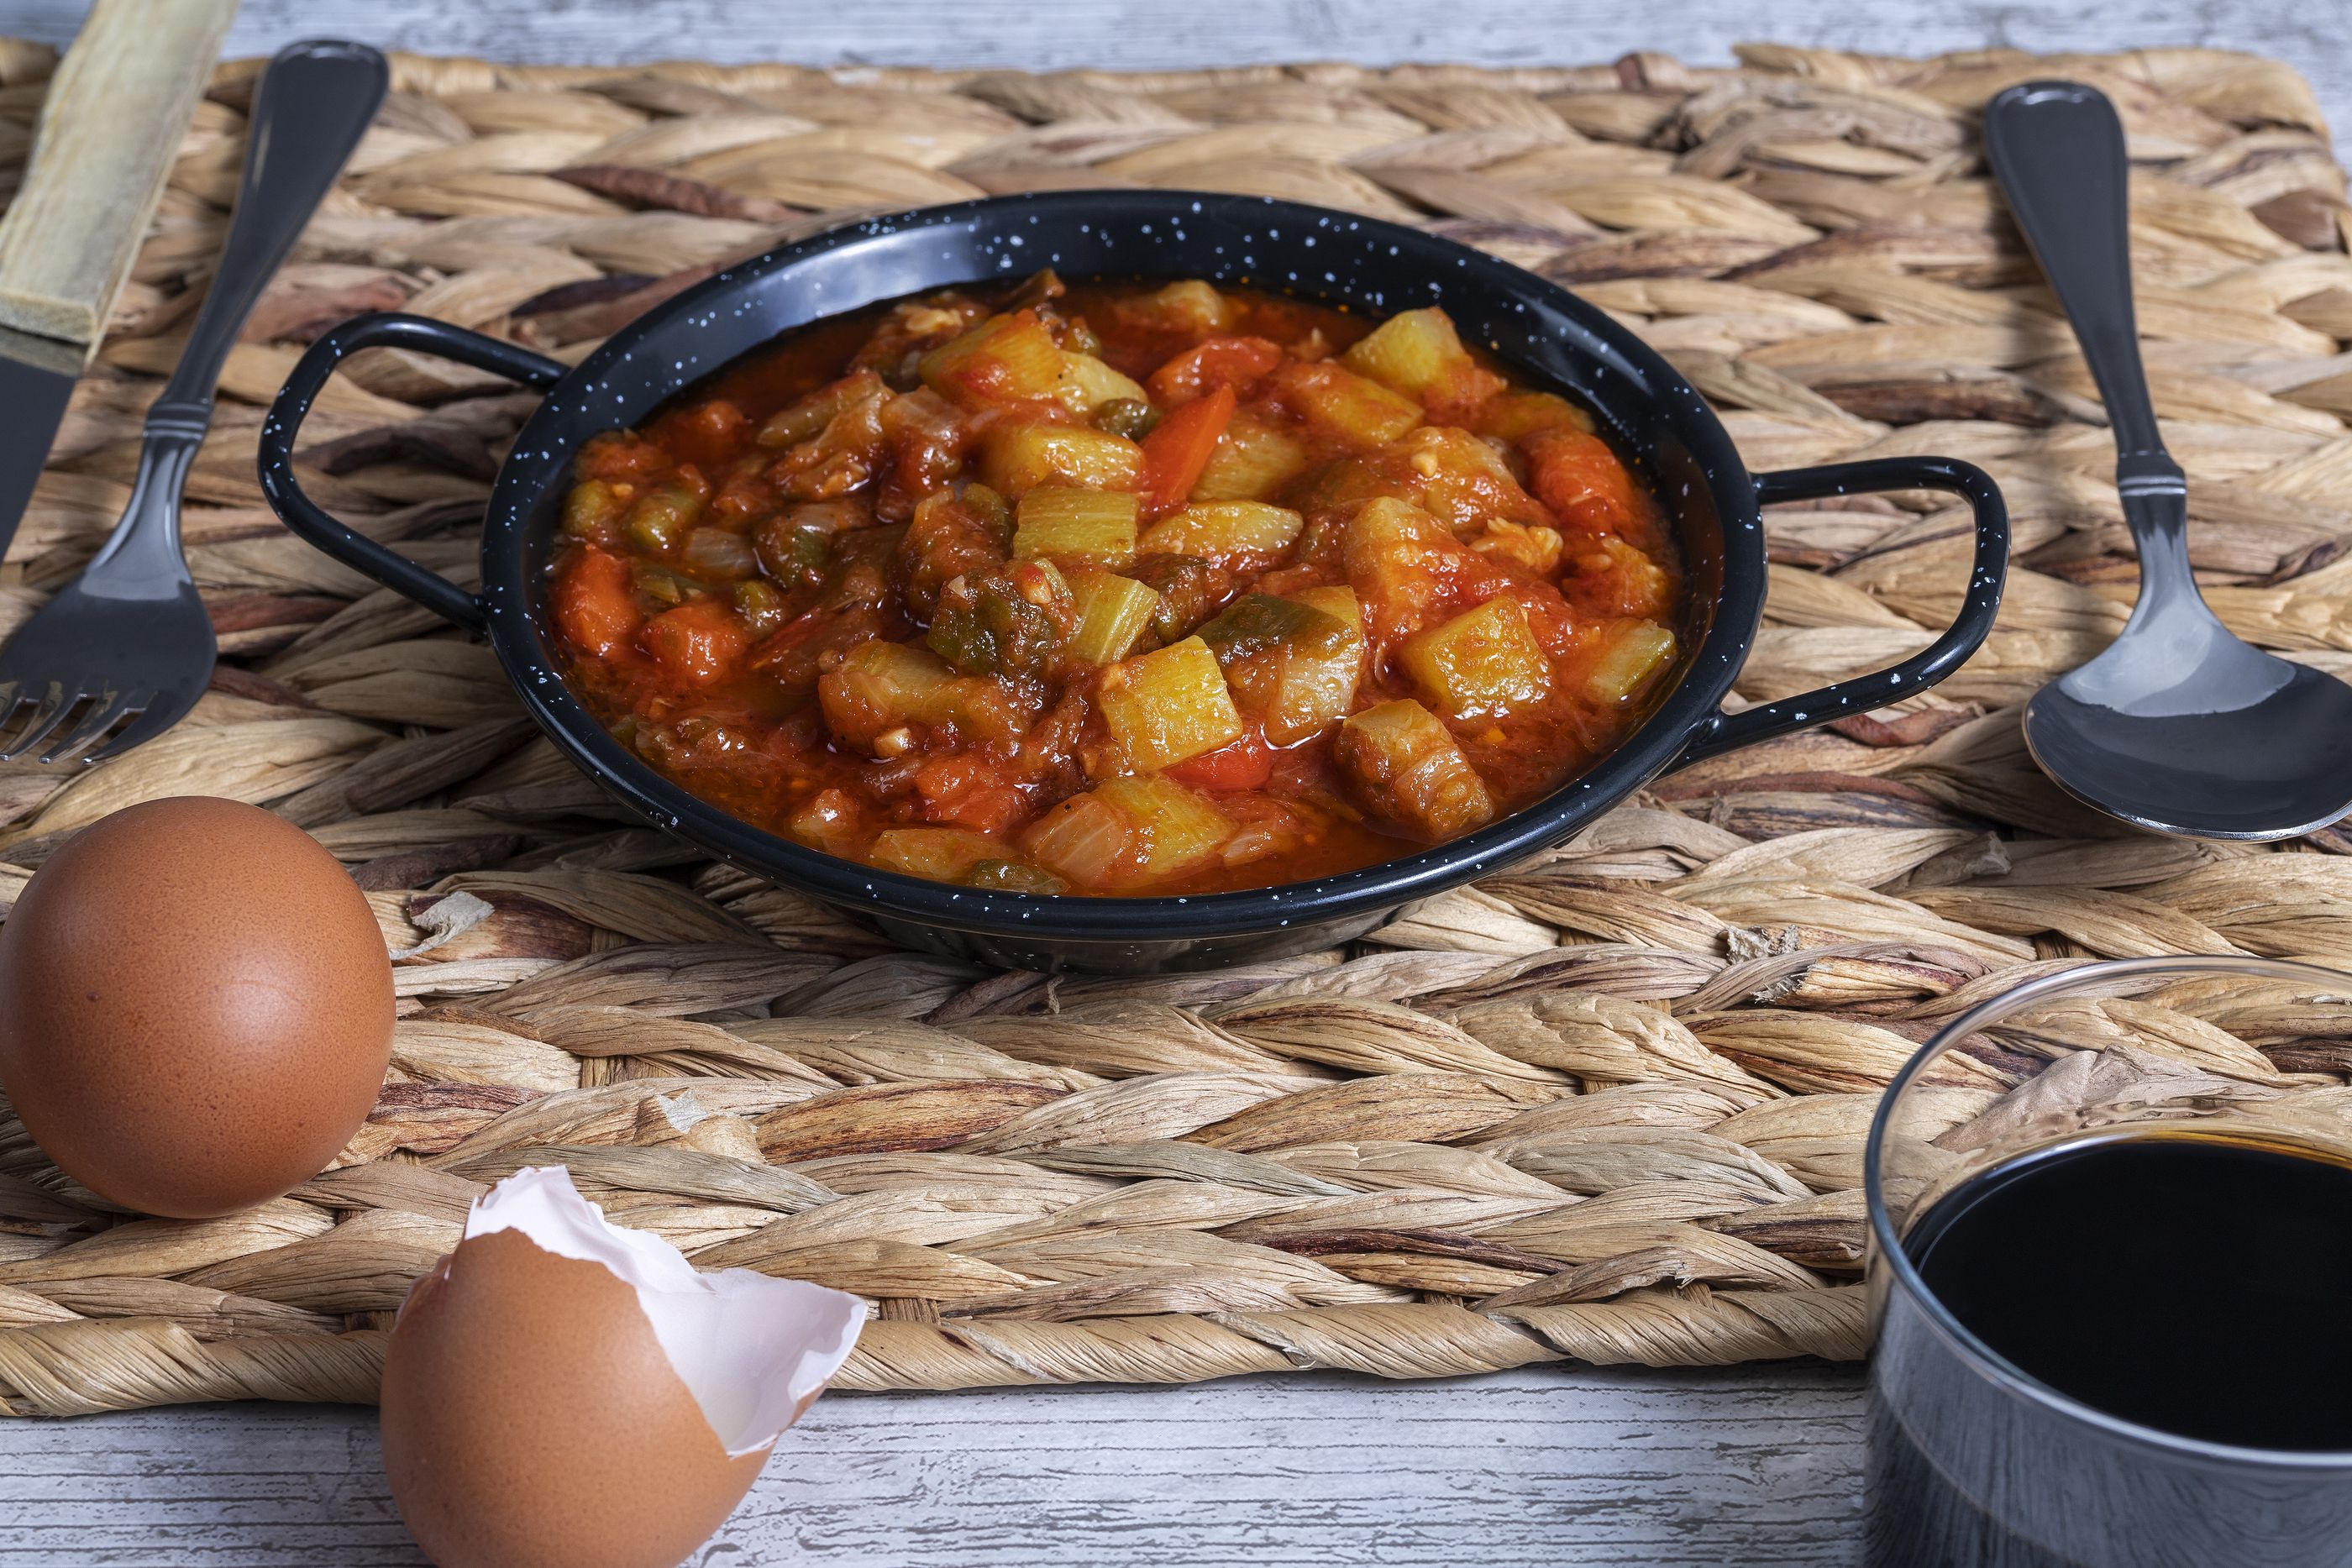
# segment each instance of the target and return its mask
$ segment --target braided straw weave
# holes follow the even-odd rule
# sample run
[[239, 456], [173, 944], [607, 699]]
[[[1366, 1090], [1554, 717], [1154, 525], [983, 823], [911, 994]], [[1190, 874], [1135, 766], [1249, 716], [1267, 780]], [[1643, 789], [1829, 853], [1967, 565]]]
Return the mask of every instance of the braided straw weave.
[[[2135, 584], [2101, 412], [2066, 329], [2000, 214], [1972, 129], [1989, 95], [2031, 74], [2087, 77], [2117, 100], [2137, 161], [2133, 231], [2157, 400], [2192, 483], [2193, 555], [2223, 619], [2257, 643], [2336, 671], [2351, 664], [2351, 277], [2344, 179], [2300, 78], [2272, 61], [2196, 49], [2058, 60], [1997, 52], [1916, 62], [1760, 46], [1724, 70], [1646, 55], [1580, 69], [1276, 68], [1138, 78], [794, 68], [529, 69], [405, 57], [383, 117], [251, 323], [190, 488], [189, 553], [227, 654], [212, 692], [175, 733], [84, 775], [0, 767], [0, 900], [72, 829], [136, 800], [200, 791], [267, 804], [319, 836], [369, 891], [394, 953], [404, 1011], [378, 1109], [335, 1170], [245, 1216], [188, 1224], [116, 1215], [64, 1180], [0, 1114], [0, 1409], [50, 1415], [208, 1398], [370, 1399], [387, 1316], [490, 1181], [559, 1158], [615, 1219], [664, 1235], [702, 1263], [793, 1273], [869, 1297], [877, 1315], [842, 1383], [859, 1389], [1190, 1380], [1310, 1365], [1423, 1378], [1559, 1360], [1665, 1364], [1862, 1354], [1860, 1149], [1876, 1091], [1936, 1022], [2036, 969], [2095, 956], [2239, 951], [2352, 962], [2352, 835], [2258, 849], [2128, 837], [2045, 785], [2021, 750], [2015, 705], [2116, 632]], [[629, 318], [722, 265], [855, 214], [1042, 186], [1198, 186], [1277, 195], [1427, 225], [1575, 287], [1662, 349], [1714, 400], [1757, 469], [1899, 452], [1950, 453], [1994, 471], [2017, 517], [2019, 562], [1997, 632], [1967, 670], [1927, 697], [1675, 774], [1542, 862], [1430, 902], [1349, 951], [1214, 973], [1113, 979], [1004, 974], [898, 952], [789, 892], [756, 884], [627, 820], [530, 728], [485, 650], [284, 534], [257, 492], [256, 425], [304, 339], [355, 310], [418, 310], [576, 359]], [[222, 234], [256, 62], [225, 67], [0, 579], [0, 621], [11, 624], [82, 563], [124, 504], [138, 431]], [[330, 388], [310, 423], [310, 493], [357, 527], [464, 581], [489, 478], [531, 399], [470, 370], [378, 351]], [[1926, 642], [1959, 602], [1969, 530], [1942, 497], [1905, 494], [1772, 512], [1769, 619], [1739, 690], [1758, 701], [1888, 662]], [[2352, 1042], [2298, 1026], [2151, 1028], [2144, 1009], [2130, 1030], [2212, 1093], [2341, 1092]], [[50, 55], [0, 44], [0, 159], [21, 160]], [[2095, 1009], [2034, 1047], [2058, 1053], [2127, 1032]], [[1951, 1085], [1991, 1094], [2021, 1063], [1988, 1055]]]

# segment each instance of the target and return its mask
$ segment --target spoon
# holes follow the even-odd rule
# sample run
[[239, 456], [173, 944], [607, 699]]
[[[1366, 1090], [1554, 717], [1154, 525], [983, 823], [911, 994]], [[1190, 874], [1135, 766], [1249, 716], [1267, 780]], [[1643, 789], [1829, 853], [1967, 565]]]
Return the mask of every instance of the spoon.
[[2189, 837], [2267, 841], [2312, 831], [2352, 812], [2352, 685], [2256, 650], [2225, 628], [2203, 600], [2189, 564], [2185, 476], [2162, 444], [2138, 350], [2128, 261], [2126, 158], [2121, 123], [2105, 95], [2078, 82], [2032, 81], [2011, 87], [1993, 99], [1984, 117], [1984, 144], [2014, 216], [2066, 312], [2105, 405], [2116, 444], [2118, 488], [2140, 562], [2140, 596], [2121, 634], [2102, 654], [2041, 689], [2026, 706], [2023, 729], [2030, 751], [2047, 776], [2084, 803], [2147, 830]]

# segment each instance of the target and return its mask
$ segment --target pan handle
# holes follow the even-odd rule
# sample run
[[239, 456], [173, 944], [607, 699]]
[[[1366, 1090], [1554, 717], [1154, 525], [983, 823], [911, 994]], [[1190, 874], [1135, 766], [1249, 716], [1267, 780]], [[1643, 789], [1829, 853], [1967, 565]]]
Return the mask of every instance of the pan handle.
[[2005, 580], [2010, 536], [2005, 503], [1995, 483], [1981, 469], [1958, 459], [1925, 455], [1885, 458], [1762, 474], [1755, 478], [1759, 505], [1893, 489], [1930, 488], [1955, 494], [1969, 501], [1974, 514], [1976, 542], [1971, 573], [1962, 608], [1951, 624], [1928, 647], [1887, 668], [1730, 714], [1716, 713], [1694, 736], [1675, 761], [1678, 766], [1854, 713], [1865, 712], [1933, 686], [1958, 670], [1979, 648], [1994, 624]]
[[373, 347], [404, 348], [491, 371], [544, 392], [570, 374], [570, 366], [501, 340], [423, 317], [377, 312], [347, 320], [317, 339], [298, 362], [272, 405], [259, 435], [258, 478], [266, 498], [286, 526], [326, 554], [469, 631], [484, 631], [488, 616], [481, 599], [332, 517], [307, 497], [296, 478], [292, 457], [300, 429], [315, 400], [340, 362], [358, 350]]

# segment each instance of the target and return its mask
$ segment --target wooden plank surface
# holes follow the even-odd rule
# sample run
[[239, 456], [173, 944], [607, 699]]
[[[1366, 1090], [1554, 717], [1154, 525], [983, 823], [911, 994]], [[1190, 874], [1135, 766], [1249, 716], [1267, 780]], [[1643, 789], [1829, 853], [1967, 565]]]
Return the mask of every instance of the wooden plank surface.
[[[1465, 1384], [1391, 1385], [1333, 1377], [1261, 1378], [1196, 1387], [838, 1397], [823, 1402], [769, 1466], [757, 1492], [698, 1562], [747, 1567], [793, 1563], [989, 1568], [1083, 1563], [1418, 1564], [1845, 1564], [1853, 1562], [1862, 1395], [1853, 1370], [1793, 1365], [1705, 1372], [1531, 1370]], [[2352, 36], [2341, 0], [2126, 0], [2101, 6], [1985, 0], [1691, 0], [1664, 10], [1599, 3], [1470, 5], [1450, 0], [896, 0], [883, 7], [659, 0], [247, 0], [228, 49], [262, 54], [296, 37], [343, 33], [387, 47], [547, 62], [695, 57], [1143, 68], [1298, 58], [1591, 61], [1643, 47], [1713, 62], [1744, 37], [1912, 54], [2000, 42], [2043, 49], [2190, 43], [2257, 49], [2289, 58], [2312, 78], [2335, 124], [2352, 125]], [[0, 1566], [389, 1564], [421, 1563], [385, 1500], [370, 1411], [226, 1406], [147, 1412], [61, 1423], [0, 1423]], [[0, 32], [68, 39], [85, 8], [78, 0], [0, 0]]]
[[[2338, 0], [1688, 0], [1660, 8], [1607, 0], [891, 0], [880, 6], [703, 0], [247, 0], [229, 44], [232, 52], [265, 53], [293, 37], [341, 32], [392, 47], [533, 62], [786, 59], [822, 64], [859, 61], [1045, 68], [1083, 65], [1149, 68], [1273, 60], [1456, 60], [1490, 65], [1595, 62], [1643, 48], [1666, 51], [1694, 62], [1727, 62], [1732, 45], [1749, 38], [1917, 56], [1999, 43], [2046, 51], [2189, 44], [2257, 50], [2288, 59], [2307, 74], [2339, 133], [2352, 124], [2352, 7]], [[68, 38], [86, 0], [0, 0], [0, 32]]]
[[[1335, 1375], [1257, 1378], [1189, 1387], [828, 1397], [782, 1442], [752, 1496], [696, 1563], [738, 1568], [806, 1563], [835, 1568], [1092, 1568], [1096, 1564], [1407, 1565], [1606, 1564], [1837, 1568], [1857, 1562], [1854, 1524], [1861, 1404], [1857, 1372], [1811, 1364], [1709, 1371], [1522, 1371], [1465, 1384], [1388, 1385]], [[404, 1568], [422, 1563], [385, 1497], [371, 1411], [345, 1407], [217, 1406], [0, 1426], [0, 1568], [107, 1564], [121, 1568]]]

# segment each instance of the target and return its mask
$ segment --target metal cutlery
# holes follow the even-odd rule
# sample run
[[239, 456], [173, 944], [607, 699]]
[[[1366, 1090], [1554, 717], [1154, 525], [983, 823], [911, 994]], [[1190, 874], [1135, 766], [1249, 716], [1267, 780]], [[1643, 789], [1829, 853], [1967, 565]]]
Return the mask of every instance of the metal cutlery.
[[190, 0], [159, 7], [144, 0], [98, 0], [47, 89], [25, 183], [0, 220], [0, 406], [9, 416], [0, 431], [0, 551], [18, 527], [76, 383], [97, 349], [117, 294], [127, 277], [236, 7], [236, 0]]
[[214, 632], [180, 549], [182, 488], [210, 425], [216, 381], [250, 311], [372, 120], [388, 86], [388, 65], [377, 51], [354, 42], [312, 41], [290, 45], [272, 60], [255, 94], [242, 177], [223, 255], [175, 371], [149, 413], [131, 498], [121, 522], [80, 577], [58, 593], [0, 648], [0, 761], [37, 753], [44, 763], [85, 757], [92, 762], [120, 754], [168, 729], [199, 700], [217, 653]]
[[2106, 409], [2117, 449], [2117, 485], [2141, 566], [2140, 596], [2120, 636], [2096, 658], [2043, 687], [2027, 705], [2023, 728], [2030, 750], [2048, 777], [2085, 803], [2147, 830], [2190, 837], [2266, 841], [2311, 831], [2352, 812], [2352, 685], [2252, 648], [2228, 630], [2207, 605], [2190, 570], [2185, 475], [2163, 446], [2138, 348], [2128, 256], [2128, 170], [2122, 125], [2106, 97], [2083, 83], [2033, 80], [2003, 90], [1985, 112], [1985, 147], [2011, 208], [2070, 319]]

